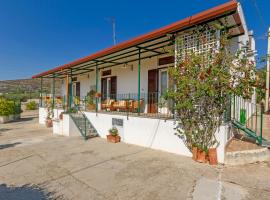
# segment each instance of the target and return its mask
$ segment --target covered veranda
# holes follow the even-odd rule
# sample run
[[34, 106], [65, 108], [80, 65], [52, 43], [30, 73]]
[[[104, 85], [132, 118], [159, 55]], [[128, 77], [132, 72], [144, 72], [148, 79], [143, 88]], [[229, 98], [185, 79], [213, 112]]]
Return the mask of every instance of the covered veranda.
[[[184, 32], [191, 29], [195, 26], [205, 24], [218, 23], [223, 27], [225, 22], [230, 24], [228, 27], [234, 37], [243, 34], [243, 29], [237, 8], [237, 2], [232, 1], [187, 18], [149, 33], [119, 44], [112, 47], [67, 64], [34, 76], [32, 78], [40, 78], [41, 82], [41, 100], [40, 105], [43, 106], [46, 100], [43, 94], [43, 79], [47, 78], [52, 79], [53, 85], [51, 95], [52, 103], [54, 108], [63, 108], [67, 110], [73, 107], [76, 107], [86, 111], [102, 112], [106, 112], [131, 115], [137, 115], [154, 116], [156, 115], [169, 117], [173, 116], [172, 103], [163, 99], [164, 89], [168, 88], [173, 84], [169, 82], [168, 73], [165, 69], [176, 66], [174, 58], [176, 47], [175, 42], [176, 38]], [[62, 93], [61, 97], [55, 96], [55, 79], [62, 79]], [[78, 80], [84, 76], [86, 80], [83, 84]], [[120, 77], [126, 77], [126, 82], [121, 81]], [[167, 81], [162, 85], [163, 78]], [[118, 75], [112, 74], [117, 70]], [[84, 86], [88, 88], [82, 92]]]

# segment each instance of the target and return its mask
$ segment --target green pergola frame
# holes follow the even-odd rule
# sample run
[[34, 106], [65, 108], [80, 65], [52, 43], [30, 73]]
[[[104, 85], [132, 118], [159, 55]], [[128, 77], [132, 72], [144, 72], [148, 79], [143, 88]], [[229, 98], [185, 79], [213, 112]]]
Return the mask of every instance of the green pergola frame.
[[[186, 30], [194, 27], [196, 25], [185, 27], [173, 33], [163, 35], [141, 43], [129, 46], [123, 49], [98, 57], [64, 69], [41, 76], [41, 92], [42, 90], [42, 78], [53, 78], [53, 83], [56, 78], [64, 79], [68, 74], [69, 78], [69, 102], [68, 106], [71, 107], [73, 99], [72, 96], [72, 77], [75, 76], [95, 71], [96, 77], [96, 90], [98, 93], [98, 71], [102, 69], [109, 68], [132, 62], [138, 61], [138, 102], [140, 102], [141, 85], [141, 60], [169, 53], [164, 49], [167, 47], [171, 47], [175, 42], [175, 35]], [[228, 12], [214, 19], [200, 23], [205, 24], [215, 21], [222, 26], [224, 26], [220, 19], [227, 17], [228, 15], [232, 15], [237, 12], [233, 11], [232, 12]], [[236, 24], [226, 28], [231, 29], [242, 26], [241, 24]], [[98, 102], [96, 98], [96, 113], [98, 109]], [[138, 113], [140, 113], [140, 103], [138, 105]], [[54, 82], [52, 87], [55, 87]], [[240, 36], [236, 35], [232, 37]]]

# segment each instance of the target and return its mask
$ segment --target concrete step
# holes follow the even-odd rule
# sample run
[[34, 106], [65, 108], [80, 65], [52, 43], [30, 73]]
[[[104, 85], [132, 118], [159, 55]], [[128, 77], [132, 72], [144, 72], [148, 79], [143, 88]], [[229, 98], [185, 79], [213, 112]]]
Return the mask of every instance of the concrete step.
[[262, 147], [265, 147], [270, 148], [270, 142], [268, 141], [264, 141], [263, 139], [262, 143]]
[[258, 148], [260, 149], [246, 150], [240, 151], [226, 152], [225, 159], [225, 164], [228, 165], [241, 165], [253, 163], [260, 162], [270, 161], [270, 150], [267, 148]]

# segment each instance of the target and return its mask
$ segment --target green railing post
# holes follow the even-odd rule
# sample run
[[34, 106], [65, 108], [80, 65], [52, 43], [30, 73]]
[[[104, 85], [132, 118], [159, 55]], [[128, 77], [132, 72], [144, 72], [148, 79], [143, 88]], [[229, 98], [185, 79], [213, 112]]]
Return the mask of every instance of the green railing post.
[[63, 99], [63, 104], [62, 102], [63, 105], [62, 106], [65, 112], [67, 110], [66, 107], [66, 96], [64, 94]]
[[233, 95], [233, 120], [235, 120], [235, 95]]
[[263, 130], [263, 106], [261, 103], [260, 115], [261, 119], [260, 120], [260, 131], [259, 144], [262, 145], [262, 144], [263, 135], [262, 137], [263, 132], [262, 134]]
[[128, 119], [131, 105], [130, 92], [128, 95], [128, 99], [127, 103], [128, 107], [127, 112], [127, 121]]
[[53, 82], [52, 95], [53, 95], [52, 98], [53, 98], [52, 103], [52, 107], [54, 110], [55, 106], [55, 75], [53, 75]]
[[86, 117], [84, 115], [84, 126], [85, 138], [86, 140], [86, 134], [87, 136], [86, 131]]
[[139, 53], [138, 68], [138, 115], [140, 115], [140, 108], [141, 110], [140, 105], [140, 98], [141, 86], [141, 82], [140, 84], [141, 80], [140, 81], [141, 77], [141, 50], [139, 47]]
[[72, 82], [72, 68], [70, 71], [70, 76], [69, 91], [69, 108], [71, 108], [72, 107], [73, 99]]
[[[98, 91], [98, 63], [96, 63], [96, 94]], [[96, 97], [96, 114], [98, 111], [98, 97]]]
[[84, 99], [84, 109], [86, 112], [86, 106], [87, 96], [85, 96]]
[[40, 107], [44, 106], [43, 105], [43, 79], [41, 76], [40, 83], [40, 93], [41, 91], [40, 98]]

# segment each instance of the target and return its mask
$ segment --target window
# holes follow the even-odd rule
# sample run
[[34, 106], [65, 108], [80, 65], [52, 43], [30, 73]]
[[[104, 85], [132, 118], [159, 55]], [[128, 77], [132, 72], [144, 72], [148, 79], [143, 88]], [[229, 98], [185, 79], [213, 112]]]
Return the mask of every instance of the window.
[[168, 89], [168, 75], [167, 70], [162, 70], [160, 73], [160, 90], [161, 96], [165, 95]]

